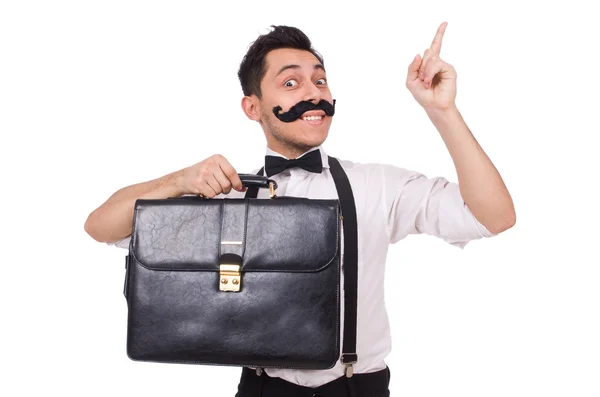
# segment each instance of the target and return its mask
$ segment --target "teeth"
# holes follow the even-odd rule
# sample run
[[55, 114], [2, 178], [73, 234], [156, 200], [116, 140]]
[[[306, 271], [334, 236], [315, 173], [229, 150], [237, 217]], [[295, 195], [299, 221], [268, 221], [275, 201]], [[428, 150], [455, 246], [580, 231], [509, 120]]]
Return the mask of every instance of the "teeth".
[[303, 117], [304, 120], [311, 121], [321, 120], [322, 118], [322, 116], [306, 116], [308, 117]]

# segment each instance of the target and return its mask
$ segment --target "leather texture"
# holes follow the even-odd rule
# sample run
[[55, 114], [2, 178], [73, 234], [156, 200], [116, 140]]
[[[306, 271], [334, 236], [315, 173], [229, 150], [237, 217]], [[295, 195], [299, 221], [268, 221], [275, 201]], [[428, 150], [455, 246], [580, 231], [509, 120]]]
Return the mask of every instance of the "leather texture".
[[[134, 220], [124, 288], [128, 306], [127, 353], [131, 360], [179, 363], [309, 369], [331, 369], [340, 355], [340, 205], [338, 200], [310, 200], [303, 198], [283, 197], [271, 199], [138, 200], [135, 205]], [[238, 293], [219, 291], [219, 267], [221, 255], [229, 253], [242, 256], [241, 289]]]

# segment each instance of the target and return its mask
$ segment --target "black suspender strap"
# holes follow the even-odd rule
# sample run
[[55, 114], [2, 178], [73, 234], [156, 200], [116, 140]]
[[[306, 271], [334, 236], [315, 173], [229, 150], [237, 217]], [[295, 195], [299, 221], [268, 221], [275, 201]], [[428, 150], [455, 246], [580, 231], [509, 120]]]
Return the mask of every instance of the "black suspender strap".
[[[356, 349], [357, 311], [358, 277], [358, 243], [357, 218], [354, 197], [347, 175], [336, 158], [328, 156], [331, 173], [335, 183], [341, 207], [344, 238], [344, 258], [343, 262], [344, 272], [344, 330], [341, 362], [346, 368], [345, 373], [348, 378], [353, 377], [353, 366], [358, 360]], [[257, 198], [259, 187], [250, 186], [246, 192], [245, 198]], [[263, 175], [264, 167], [256, 174]]]
[[353, 373], [353, 366], [357, 361], [358, 357], [356, 351], [357, 309], [358, 271], [358, 245], [357, 218], [354, 198], [350, 183], [346, 174], [337, 159], [328, 155], [329, 160], [330, 170], [335, 183], [341, 205], [344, 231], [344, 314], [344, 328], [343, 347], [341, 361], [346, 367], [346, 377], [352, 377]]

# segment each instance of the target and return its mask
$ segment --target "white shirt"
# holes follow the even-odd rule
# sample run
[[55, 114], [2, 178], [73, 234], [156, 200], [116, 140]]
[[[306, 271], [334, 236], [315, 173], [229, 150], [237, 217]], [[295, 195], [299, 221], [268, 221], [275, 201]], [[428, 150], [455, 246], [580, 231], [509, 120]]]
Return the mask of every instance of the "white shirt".
[[[387, 164], [369, 163], [360, 163], [339, 159], [352, 187], [356, 206], [358, 234], [358, 282], [357, 349], [358, 361], [354, 366], [354, 374], [378, 371], [386, 367], [385, 360], [391, 350], [391, 338], [389, 322], [384, 300], [384, 273], [388, 247], [409, 235], [422, 233], [438, 237], [462, 250], [469, 241], [495, 235], [488, 230], [477, 220], [463, 201], [458, 184], [450, 182], [443, 177], [429, 178], [419, 172]], [[278, 183], [277, 196], [307, 197], [314, 199], [338, 199], [337, 191], [330, 172], [327, 154], [322, 145], [309, 151], [320, 149], [323, 163], [323, 173], [313, 173], [297, 167], [270, 177]], [[282, 378], [293, 383], [309, 387], [316, 387], [344, 375], [344, 367], [338, 359], [336, 365], [328, 370], [263, 369], [268, 375]], [[343, 347], [344, 310], [343, 271], [341, 281], [341, 316], [340, 355]], [[215, 198], [242, 198], [246, 194], [233, 190], [226, 197], [223, 193]], [[109, 244], [128, 249], [130, 236], [116, 243]], [[269, 199], [269, 189], [259, 189], [258, 198]], [[284, 156], [268, 148], [266, 155]]]

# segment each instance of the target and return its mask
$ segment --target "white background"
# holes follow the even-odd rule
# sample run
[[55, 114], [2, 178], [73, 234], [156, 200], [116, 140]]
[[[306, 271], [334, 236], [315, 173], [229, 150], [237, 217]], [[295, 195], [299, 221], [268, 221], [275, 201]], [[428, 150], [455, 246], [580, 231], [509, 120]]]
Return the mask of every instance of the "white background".
[[59, 395], [64, 396], [234, 396], [240, 368], [131, 362], [125, 354], [127, 305], [122, 294], [125, 250], [95, 242], [82, 228], [89, 213], [121, 187], [162, 176], [220, 152], [242, 173], [260, 166], [266, 145], [261, 128], [243, 116], [237, 68], [249, 44], [273, 23], [300, 27], [324, 56], [337, 111], [325, 147], [330, 155], [362, 162], [389, 163], [457, 180], [453, 163], [436, 129], [405, 87], [406, 69], [416, 53], [424, 54], [441, 22], [449, 22], [440, 56], [458, 72], [458, 107], [472, 132], [500, 172], [515, 202], [517, 226], [492, 239], [474, 241], [462, 251], [432, 236], [411, 236], [391, 248], [387, 268], [386, 300], [392, 326], [393, 350], [387, 361], [392, 371], [391, 396], [600, 396], [600, 276], [598, 252], [598, 171], [598, 93], [600, 88], [597, 20], [586, 2], [478, 2], [370, 2], [335, 4], [320, 2], [170, 2], [120, 1], [3, 1], [0, 6], [0, 93], [2, 253], [2, 379], [0, 393], [5, 396]]

